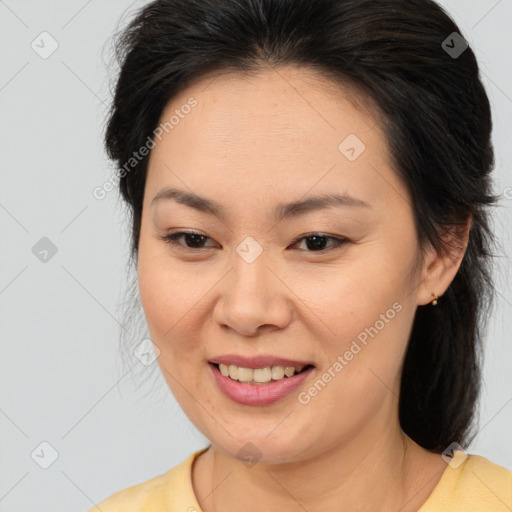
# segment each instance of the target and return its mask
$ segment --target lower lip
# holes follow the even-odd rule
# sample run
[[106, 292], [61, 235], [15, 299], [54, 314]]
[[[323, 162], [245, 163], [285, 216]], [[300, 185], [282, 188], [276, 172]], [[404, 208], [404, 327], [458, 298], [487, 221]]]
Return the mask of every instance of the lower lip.
[[298, 388], [309, 375], [315, 367], [311, 367], [299, 374], [268, 383], [269, 384], [254, 385], [241, 383], [222, 375], [217, 367], [211, 363], [208, 363], [211, 370], [221, 391], [230, 399], [240, 404], [246, 405], [259, 406], [270, 405], [280, 400], [289, 395]]

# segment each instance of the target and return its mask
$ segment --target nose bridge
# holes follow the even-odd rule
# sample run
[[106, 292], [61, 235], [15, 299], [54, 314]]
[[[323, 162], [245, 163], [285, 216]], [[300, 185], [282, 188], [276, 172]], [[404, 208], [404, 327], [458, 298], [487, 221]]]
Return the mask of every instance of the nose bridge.
[[271, 291], [272, 285], [268, 283], [271, 272], [266, 268], [272, 264], [269, 260], [269, 251], [265, 251], [263, 247], [257, 240], [250, 236], [248, 236], [237, 246], [233, 258], [233, 267], [231, 286], [231, 290], [238, 296], [249, 302], [268, 301], [268, 297], [269, 293], [277, 293], [277, 291]]
[[247, 237], [236, 247], [236, 251], [233, 255], [233, 265], [223, 289], [221, 302], [217, 305], [217, 321], [238, 331], [248, 333], [253, 333], [262, 325], [270, 325], [282, 327], [289, 321], [290, 314], [287, 297], [283, 294], [286, 288], [280, 285], [280, 281], [268, 267], [272, 267], [272, 262], [269, 254], [253, 237]]

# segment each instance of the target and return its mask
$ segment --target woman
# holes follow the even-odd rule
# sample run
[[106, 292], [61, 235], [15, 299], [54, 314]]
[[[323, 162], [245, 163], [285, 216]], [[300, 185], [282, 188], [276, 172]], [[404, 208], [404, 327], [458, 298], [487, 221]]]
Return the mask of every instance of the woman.
[[480, 456], [467, 453], [480, 383], [480, 351], [484, 320], [493, 298], [490, 264], [492, 239], [486, 207], [495, 204], [490, 174], [493, 166], [490, 108], [474, 55], [452, 19], [432, 0], [157, 0], [144, 7], [117, 41], [121, 67], [106, 133], [106, 148], [120, 170], [120, 192], [132, 211], [132, 251], [143, 308], [161, 371], [181, 408], [211, 443], [166, 473], [112, 495], [97, 506], [102, 511], [190, 511], [217, 512], [275, 510], [503, 511], [512, 508], [512, 472]]

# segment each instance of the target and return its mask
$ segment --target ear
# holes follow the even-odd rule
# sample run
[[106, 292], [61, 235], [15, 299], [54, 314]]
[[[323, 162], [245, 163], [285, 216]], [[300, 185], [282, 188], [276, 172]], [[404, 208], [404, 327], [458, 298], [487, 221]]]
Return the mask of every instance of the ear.
[[435, 294], [441, 297], [454, 279], [461, 264], [467, 247], [472, 222], [472, 218], [470, 215], [464, 223], [455, 225], [443, 236], [449, 244], [450, 249], [447, 254], [442, 255], [437, 252], [436, 249], [430, 246], [425, 256], [425, 260], [421, 273], [416, 295], [418, 305], [425, 305], [431, 303], [435, 297], [431, 294]]

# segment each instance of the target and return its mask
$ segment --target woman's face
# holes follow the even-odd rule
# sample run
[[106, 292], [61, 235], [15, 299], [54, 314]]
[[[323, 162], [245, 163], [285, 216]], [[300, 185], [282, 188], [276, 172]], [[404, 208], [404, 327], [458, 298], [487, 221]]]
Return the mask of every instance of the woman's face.
[[[213, 445], [237, 458], [254, 455], [263, 462], [296, 461], [321, 454], [358, 437], [370, 442], [399, 427], [397, 409], [401, 365], [417, 305], [430, 303], [432, 289], [425, 284], [426, 271], [414, 272], [418, 249], [409, 195], [391, 168], [385, 138], [375, 120], [305, 69], [286, 67], [250, 78], [228, 75], [198, 82], [173, 99], [162, 114], [161, 122], [172, 121], [159, 131], [150, 158], [144, 200], [138, 260], [140, 293], [152, 340], [160, 351], [158, 362], [172, 392], [189, 418]], [[233, 364], [231, 374], [245, 380], [272, 381], [258, 385], [236, 381], [222, 374], [214, 363]], [[292, 377], [282, 376], [284, 367], [306, 366], [304, 373]], [[198, 196], [215, 205], [216, 211], [197, 199], [180, 200], [179, 194]], [[180, 235], [171, 245], [160, 237], [187, 231], [198, 235]], [[355, 200], [311, 200], [325, 196], [350, 196]], [[176, 189], [173, 199], [161, 191]], [[238, 367], [260, 369], [256, 373]]]

